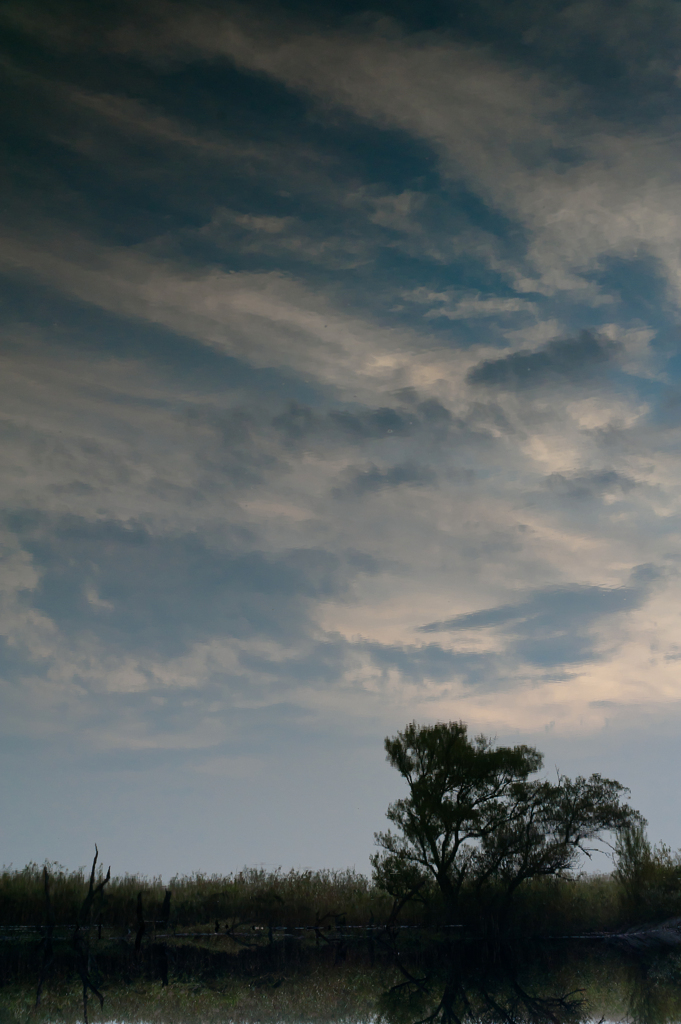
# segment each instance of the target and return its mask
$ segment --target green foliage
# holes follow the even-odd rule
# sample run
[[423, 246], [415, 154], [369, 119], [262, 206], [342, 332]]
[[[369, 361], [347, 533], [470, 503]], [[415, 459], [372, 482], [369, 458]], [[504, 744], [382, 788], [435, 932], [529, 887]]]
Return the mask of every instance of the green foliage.
[[[624, 930], [630, 923], [623, 911], [618, 884], [610, 874], [586, 874], [578, 877], [566, 878], [551, 876], [538, 877], [523, 884], [515, 893], [510, 917], [507, 921], [507, 928], [519, 936], [528, 937], [582, 935], [590, 933], [615, 932]], [[471, 900], [470, 911], [472, 915], [479, 909], [475, 900]]]
[[581, 854], [589, 855], [605, 832], [616, 832], [643, 819], [621, 800], [626, 791], [618, 782], [596, 775], [572, 780], [560, 775], [556, 783], [529, 778], [542, 767], [543, 757], [534, 747], [495, 747], [484, 735], [469, 740], [465, 723], [451, 722], [422, 727], [413, 722], [385, 744], [388, 759], [408, 783], [409, 795], [390, 805], [386, 816], [399, 830], [375, 835], [381, 851], [373, 856], [374, 881], [401, 902], [425, 892], [427, 878], [437, 885], [450, 915], [460, 912], [461, 899], [471, 892], [488, 907], [496, 903], [503, 916], [515, 891], [531, 880], [545, 876], [567, 876], [575, 867]]
[[[529, 778], [542, 767], [542, 755], [531, 746], [496, 747], [483, 735], [470, 740], [463, 722], [420, 727], [414, 722], [385, 743], [388, 759], [408, 783], [408, 796], [390, 805], [387, 816], [398, 831], [376, 834], [380, 850], [372, 858], [372, 879], [353, 871], [294, 871], [251, 869], [223, 876], [199, 874], [171, 878], [170, 918], [162, 908], [169, 894], [161, 879], [130, 875], [109, 879], [100, 868], [89, 880], [83, 868], [70, 872], [57, 864], [47, 864], [53, 924], [60, 926], [88, 923], [94, 914], [106, 929], [135, 930], [139, 925], [138, 899], [146, 922], [185, 931], [212, 929], [216, 920], [224, 926], [296, 926], [393, 924], [399, 911], [402, 923], [435, 924], [457, 920], [474, 933], [502, 920], [505, 928], [539, 936], [612, 930], [681, 912], [681, 858], [663, 845], [651, 848], [641, 816], [623, 802], [624, 787], [599, 775], [572, 780], [560, 775], [556, 782]], [[47, 921], [43, 867], [33, 863], [19, 870], [4, 868], [0, 874], [0, 925], [38, 925]], [[573, 876], [579, 855], [589, 853], [608, 830], [617, 834], [615, 871], [612, 876]]]
[[625, 789], [621, 784], [594, 774], [588, 779], [579, 776], [575, 781], [560, 775], [556, 783], [540, 780], [530, 782], [524, 781], [514, 787], [504, 809], [506, 815], [500, 826], [483, 838], [476, 860], [476, 885], [479, 889], [487, 881], [502, 882], [505, 893], [510, 897], [526, 880], [544, 876], [565, 876], [576, 867], [580, 854], [590, 855], [604, 832], [619, 832], [632, 822], [640, 820], [633, 810], [620, 802]]
[[[240, 872], [223, 876], [198, 873], [188, 876], [176, 876], [167, 884], [171, 892], [170, 925], [179, 929], [212, 926], [216, 920], [245, 921], [267, 925], [313, 925], [320, 920], [328, 922], [343, 916], [354, 923], [387, 920], [392, 907], [391, 898], [364, 876], [352, 870], [326, 871], [271, 871], [247, 868]], [[144, 915], [147, 920], [160, 919], [166, 888], [161, 878], [127, 874], [111, 879], [103, 893], [102, 918], [105, 926], [118, 929], [135, 928], [137, 895], [142, 891]], [[4, 868], [0, 874], [0, 925], [40, 925], [45, 917], [43, 866], [32, 863], [19, 870]], [[88, 892], [89, 879], [84, 868], [70, 872], [56, 863], [48, 863], [52, 907], [56, 924], [73, 926], [77, 920]], [[95, 880], [100, 883], [105, 876], [101, 871]]]
[[400, 832], [377, 833], [376, 839], [383, 852], [374, 856], [372, 862], [376, 879], [386, 875], [385, 861], [391, 866], [390, 874], [394, 876], [400, 862], [405, 873], [416, 870], [432, 877], [448, 903], [453, 905], [465, 880], [473, 871], [476, 853], [469, 842], [489, 840], [507, 821], [507, 805], [516, 787], [542, 766], [542, 756], [533, 748], [525, 746], [493, 748], [491, 741], [482, 736], [469, 740], [464, 722], [421, 726], [411, 722], [402, 733], [385, 741], [387, 759], [408, 782], [409, 796], [390, 805], [387, 816]]
[[632, 920], [651, 920], [662, 919], [681, 914], [681, 853], [674, 854], [666, 844], [650, 845], [643, 822], [633, 822], [629, 828], [622, 830], [616, 841], [614, 877], [619, 885], [622, 906], [627, 916]]
[[394, 853], [385, 853], [382, 857], [373, 856], [374, 870], [373, 880], [377, 887], [389, 893], [400, 907], [410, 900], [415, 899], [425, 902], [432, 894], [432, 881], [424, 869], [419, 865], [408, 861]]
[[169, 886], [173, 892], [173, 918], [178, 924], [209, 923], [216, 919], [246, 920], [275, 925], [303, 925], [344, 915], [360, 923], [368, 923], [373, 917], [380, 917], [389, 912], [390, 900], [364, 876], [352, 870], [289, 871], [246, 868], [240, 872], [226, 876], [198, 874], [170, 879]]
[[[43, 869], [47, 868], [50, 878], [50, 895], [56, 923], [75, 925], [88, 892], [89, 875], [84, 867], [71, 872], [55, 862], [46, 862], [45, 866], [31, 863], [14, 872], [10, 867], [3, 867], [0, 873], [0, 924], [33, 925], [42, 923], [45, 912]], [[105, 873], [101, 869], [96, 876], [97, 885], [104, 881]]]
[[[266, 872], [257, 868], [224, 877], [199, 875], [172, 879], [171, 927], [181, 930], [212, 930], [216, 917], [222, 922], [239, 920], [278, 925], [312, 925], [343, 920], [348, 924], [387, 923], [393, 916], [395, 904], [410, 893], [418, 876], [400, 874], [401, 866], [382, 860], [380, 867], [396, 871], [392, 878], [378, 876], [372, 881], [354, 872]], [[652, 868], [646, 876], [635, 875], [635, 884], [626, 889], [622, 882], [623, 861], [619, 857], [614, 875], [585, 875], [575, 878], [547, 876], [528, 879], [516, 889], [508, 928], [522, 935], [563, 935], [622, 930], [630, 926], [681, 914], [681, 858], [662, 846], [651, 852]], [[38, 925], [44, 922], [45, 906], [41, 867], [33, 864], [19, 871], [4, 870], [0, 876], [0, 925]], [[135, 927], [135, 904], [138, 891], [144, 893], [145, 918], [152, 920], [158, 916], [166, 890], [160, 880], [128, 875], [112, 879], [103, 903], [103, 926], [117, 931]], [[57, 924], [73, 927], [87, 892], [87, 879], [83, 871], [69, 873], [50, 864], [52, 900]], [[438, 887], [429, 880], [418, 891], [418, 898], [401, 907], [401, 923], [436, 924], [447, 919], [448, 911]], [[474, 887], [464, 886], [457, 905], [457, 918], [471, 933], [479, 929], [481, 918], [480, 898]], [[487, 896], [491, 901], [504, 896], [503, 884], [496, 890], [490, 881]]]
[[640, 823], [636, 823], [632, 827], [622, 831], [617, 840], [616, 845], [615, 876], [622, 889], [625, 900], [632, 901], [637, 898], [642, 889], [650, 884], [654, 878], [655, 870], [653, 850], [647, 837], [645, 827]]

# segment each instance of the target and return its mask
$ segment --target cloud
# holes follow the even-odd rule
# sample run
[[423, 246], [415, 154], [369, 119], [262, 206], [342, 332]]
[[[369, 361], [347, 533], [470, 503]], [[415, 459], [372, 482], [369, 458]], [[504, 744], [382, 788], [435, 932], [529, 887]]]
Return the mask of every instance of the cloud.
[[[155, 8], [144, 25], [127, 15], [116, 25], [80, 27], [71, 31], [72, 39], [148, 60], [168, 59], [186, 61], [226, 59], [238, 67], [263, 74], [324, 106], [344, 109], [381, 129], [397, 130], [424, 142], [439, 154], [441, 170], [454, 189], [462, 182], [489, 207], [520, 228], [526, 240], [512, 259], [501, 259], [491, 236], [480, 243], [491, 266], [503, 273], [517, 291], [550, 295], [566, 291], [578, 301], [597, 305], [614, 300], [594, 279], [610, 258], [649, 258], [665, 274], [672, 299], [678, 301], [681, 273], [678, 252], [681, 222], [674, 213], [679, 177], [679, 140], [664, 119], [664, 110], [644, 127], [623, 123], [620, 110], [612, 120], [585, 84], [561, 75], [493, 57], [488, 49], [454, 40], [449, 34], [407, 34], [391, 23], [324, 31], [312, 23], [264, 16], [246, 7], [231, 6], [228, 16], [213, 9], [163, 3]], [[590, 38], [611, 49], [609, 9], [600, 4], [586, 22], [577, 5], [548, 16], [543, 30], [561, 38], [583, 22], [598, 26]], [[414, 189], [404, 189], [371, 215], [389, 227], [414, 235]], [[653, 22], [633, 5], [619, 13], [616, 51], [624, 54], [632, 39], [626, 34], [640, 21], [649, 46]], [[107, 118], [121, 117], [116, 97], [88, 99]], [[46, 29], [34, 15], [21, 15], [13, 8], [9, 13], [30, 31]], [[141, 124], [149, 115], [130, 114], [123, 97], [124, 116]], [[645, 65], [629, 55], [624, 62], [643, 71]], [[158, 131], [177, 135], [160, 116]], [[63, 44], [70, 32], [63, 28], [53, 36]], [[673, 36], [677, 18], [669, 21]], [[461, 241], [471, 252], [471, 239]]]
[[373, 463], [364, 468], [350, 467], [343, 473], [344, 482], [342, 486], [335, 487], [332, 492], [336, 497], [351, 496], [361, 497], [365, 495], [401, 486], [422, 487], [434, 485], [437, 478], [435, 472], [429, 467], [407, 462], [381, 469]]
[[637, 481], [630, 477], [613, 470], [606, 469], [572, 476], [566, 476], [559, 473], [551, 474], [546, 480], [547, 487], [552, 491], [562, 497], [581, 499], [597, 497], [614, 494], [624, 496], [637, 486]]
[[368, 262], [373, 258], [373, 245], [359, 231], [330, 235], [325, 223], [306, 225], [299, 217], [243, 214], [223, 207], [214, 212], [211, 222], [200, 229], [199, 234], [221, 248], [232, 249], [237, 246], [241, 254], [263, 254], [268, 256], [289, 257], [296, 260], [310, 261], [334, 268], [352, 268]]
[[484, 657], [473, 652], [461, 652], [449, 650], [437, 643], [418, 645], [379, 644], [366, 641], [359, 641], [353, 646], [369, 655], [374, 665], [384, 673], [397, 672], [406, 680], [421, 682], [451, 683], [463, 677], [469, 682], [484, 670], [483, 663], [487, 661]]
[[123, 525], [110, 521], [87, 523], [80, 518], [66, 517], [56, 521], [33, 515], [22, 525], [20, 517], [14, 523], [25, 549], [33, 553], [41, 567], [41, 580], [34, 593], [33, 606], [57, 625], [63, 637], [74, 637], [83, 632], [95, 633], [104, 650], [178, 656], [192, 644], [216, 636], [244, 638], [263, 634], [274, 640], [306, 633], [310, 602], [343, 595], [350, 580], [341, 559], [332, 552], [311, 547], [269, 553], [261, 550], [219, 550], [187, 537], [154, 536], [140, 524]]
[[[287, 13], [266, 5], [155, 5], [144, 10], [67, 6], [54, 22], [29, 0], [17, 8], [41, 35], [13, 49], [43, 82], [12, 79], [6, 222], [5, 239], [0, 413], [3, 540], [1, 717], [6, 771], [19, 773], [30, 821], [9, 809], [7, 836], [15, 862], [63, 855], [30, 840], [32, 826], [60, 844], [60, 804], [43, 786], [71, 794], [96, 778], [106, 812], [97, 834], [125, 835], [121, 822], [161, 814], [146, 851], [121, 847], [132, 869], [204, 868], [228, 848], [230, 862], [365, 863], [373, 831], [394, 791], [380, 740], [410, 720], [463, 719], [506, 742], [535, 742], [568, 773], [596, 769], [631, 782], [630, 749], [613, 768], [611, 734], [647, 730], [652, 786], [660, 779], [655, 730], [678, 731], [678, 428], [659, 409], [675, 380], [674, 275], [678, 262], [678, 160], [672, 79], [655, 70], [656, 49], [668, 65], [674, 36], [655, 41], [654, 15], [625, 1], [607, 35], [608, 6], [463, 5], [455, 26], [413, 33], [385, 20]], [[582, 360], [554, 347], [587, 326], [596, 345]], [[424, 633], [417, 626], [485, 613], [501, 621]], [[285, 846], [291, 820], [320, 845]], [[178, 836], [153, 846], [169, 806]], [[658, 565], [661, 578], [629, 577], [629, 565]], [[605, 62], [622, 69], [617, 85], [603, 78]], [[472, 383], [482, 367], [500, 382]], [[646, 39], [626, 39], [628, 23]], [[410, 24], [428, 15], [414, 5]]]
[[347, 410], [334, 409], [321, 413], [294, 401], [289, 404], [288, 408], [273, 419], [273, 425], [290, 441], [304, 441], [322, 432], [330, 439], [334, 436], [356, 443], [392, 436], [404, 437], [410, 435], [421, 426], [419, 419], [411, 410], [394, 408], [387, 406], [355, 412]]
[[[281, 24], [237, 7], [226, 17], [214, 11], [168, 6], [151, 33], [131, 24], [109, 37], [111, 47], [154, 60], [163, 55], [186, 60], [227, 58], [241, 68], [263, 73], [322, 104], [343, 108], [379, 127], [400, 130], [430, 145], [440, 155], [442, 171], [451, 181], [463, 181], [490, 206], [523, 227], [528, 241], [524, 257], [506, 270], [517, 291], [545, 293], [571, 292], [577, 300], [597, 304], [612, 299], [584, 275], [599, 269], [608, 256], [631, 257], [645, 251], [661, 262], [672, 293], [678, 300], [680, 220], [673, 212], [678, 182], [678, 140], [664, 124], [622, 129], [621, 123], [609, 124], [586, 88], [578, 82], [492, 57], [483, 47], [463, 44], [446, 35], [406, 34], [395, 28], [323, 31], [311, 24]], [[603, 9], [597, 19], [605, 38]]]
[[620, 350], [621, 346], [612, 340], [599, 338], [584, 330], [578, 339], [552, 341], [543, 348], [535, 351], [521, 350], [499, 359], [487, 360], [468, 371], [467, 379], [472, 385], [495, 386], [517, 389], [545, 385], [562, 381], [584, 381], [593, 376], [594, 370], [608, 363]]
[[420, 627], [418, 632], [451, 632], [502, 627], [513, 638], [511, 645], [515, 656], [531, 664], [547, 666], [566, 665], [600, 658], [595, 642], [595, 625], [602, 617], [631, 612], [641, 607], [650, 595], [652, 586], [661, 574], [654, 566], [642, 565], [632, 570], [629, 586], [616, 587], [582, 586], [576, 585], [541, 589], [532, 593], [523, 601], [464, 614], [442, 622], [433, 622]]
[[526, 601], [470, 613], [439, 623], [435, 622], [419, 627], [420, 632], [456, 631], [463, 629], [492, 627], [512, 623], [521, 623], [525, 629], [530, 624], [533, 631], [544, 629], [549, 621], [564, 622], [567, 616], [571, 622], [587, 623], [601, 615], [612, 614], [636, 608], [647, 592], [626, 587], [613, 588], [574, 586], [539, 591]]
[[425, 387], [443, 378], [457, 360], [456, 354], [442, 347], [424, 346], [418, 334], [406, 326], [386, 327], [334, 307], [325, 296], [283, 272], [227, 272], [216, 266], [198, 267], [148, 255], [137, 250], [94, 245], [81, 237], [60, 237], [53, 233], [39, 242], [8, 235], [0, 238], [0, 263], [10, 273], [29, 274], [75, 298], [120, 315], [162, 325], [256, 367], [287, 368], [306, 378], [349, 392], [364, 401], [382, 390], [396, 390], [408, 384]]
[[[547, 6], [542, 17], [527, 31], [527, 43], [542, 49], [547, 48], [562, 64], [572, 62], [581, 45], [597, 46], [611, 65], [614, 57], [620, 72], [616, 79], [619, 86], [626, 82], [627, 102], [632, 102], [629, 92], [643, 91], [642, 86], [653, 84], [657, 87], [668, 85], [678, 65], [677, 50], [681, 36], [681, 19], [675, 4], [664, 1], [644, 6], [633, 0], [627, 0], [615, 7], [606, 0], [586, 3], [579, 0], [564, 6]], [[597, 69], [589, 69], [603, 88], [605, 75]], [[513, 15], [521, 14], [517, 6]]]
[[273, 425], [286, 439], [289, 444], [309, 446], [314, 443], [366, 445], [374, 440], [394, 441], [411, 438], [418, 439], [424, 444], [438, 444], [454, 438], [460, 446], [483, 444], [491, 439], [490, 423], [498, 427], [504, 422], [499, 410], [492, 407], [473, 403], [465, 409], [467, 416], [455, 416], [437, 397], [420, 400], [415, 388], [398, 389], [397, 397], [402, 399], [401, 404], [374, 408], [334, 408], [322, 411], [294, 401], [272, 420]]
[[452, 292], [433, 292], [426, 288], [419, 288], [403, 294], [405, 299], [432, 306], [425, 315], [427, 319], [442, 317], [452, 320], [474, 319], [486, 317], [497, 317], [501, 315], [520, 312], [536, 314], [537, 310], [536, 304], [522, 298], [495, 296], [483, 297], [478, 293], [458, 297]]
[[[154, 102], [124, 94], [78, 88], [69, 82], [43, 76], [7, 60], [2, 65], [13, 87], [17, 103], [25, 105], [29, 122], [48, 134], [53, 143], [116, 172], [116, 177], [139, 182], [155, 178], [158, 190], [168, 199], [174, 193], [174, 220], [188, 203], [197, 211], [182, 234], [185, 245], [207, 244], [231, 255], [298, 260], [333, 269], [349, 269], [373, 262], [382, 251], [401, 251], [422, 259], [448, 263], [464, 248], [469, 256], [474, 246], [494, 261], [500, 241], [472, 226], [469, 217], [438, 195], [408, 190], [395, 194], [383, 192], [379, 185], [357, 187], [356, 171], [350, 160], [330, 157], [323, 139], [292, 135], [290, 124], [280, 124], [279, 119], [258, 122], [257, 131], [233, 123], [227, 133], [223, 124], [195, 123], [176, 110], [176, 97], [155, 95]], [[223, 204], [226, 180], [234, 200], [245, 204], [243, 211]], [[200, 191], [185, 185], [188, 168], [191, 176], [200, 170], [202, 185]], [[35, 201], [49, 207], [49, 198], [35, 189]], [[195, 218], [210, 210], [209, 220], [197, 229]], [[272, 212], [273, 207], [296, 210], [295, 214]]]

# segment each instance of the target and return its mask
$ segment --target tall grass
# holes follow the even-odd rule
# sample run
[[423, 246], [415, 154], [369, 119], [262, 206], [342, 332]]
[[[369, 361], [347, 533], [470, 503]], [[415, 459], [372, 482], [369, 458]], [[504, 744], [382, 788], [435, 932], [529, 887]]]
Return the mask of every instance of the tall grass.
[[[213, 930], [217, 920], [222, 928], [243, 922], [271, 926], [358, 925], [382, 924], [389, 921], [394, 901], [368, 878], [354, 870], [284, 871], [247, 868], [228, 875], [195, 873], [171, 878], [166, 888], [161, 878], [130, 874], [113, 877], [104, 890], [102, 925], [123, 932], [137, 927], [137, 897], [141, 891], [145, 920], [159, 921], [167, 887], [172, 893], [169, 924], [171, 929]], [[594, 932], [611, 932], [681, 914], [681, 859], [664, 848], [648, 848], [621, 853], [616, 871], [609, 875], [584, 875], [572, 879], [540, 878], [524, 884], [515, 895], [508, 924], [514, 931], [536, 935], [570, 935]], [[0, 926], [43, 924], [45, 913], [43, 866], [32, 863], [21, 869], [3, 868], [0, 874]], [[71, 872], [57, 863], [47, 863], [55, 925], [74, 925], [88, 888], [89, 872], [82, 868]], [[436, 891], [431, 891], [425, 904], [410, 903], [399, 913], [400, 924], [436, 924], [445, 922], [443, 905]], [[472, 894], [463, 893], [458, 920], [472, 933], [477, 932], [483, 910]]]
[[681, 853], [675, 853], [664, 843], [651, 846], [643, 826], [634, 826], [621, 834], [617, 839], [615, 877], [622, 895], [622, 901], [628, 915], [636, 919], [658, 920], [681, 915]]
[[[294, 926], [336, 922], [344, 919], [346, 923], [365, 924], [387, 920], [392, 907], [392, 899], [364, 876], [352, 870], [288, 871], [247, 868], [239, 872], [227, 875], [197, 873], [172, 878], [166, 887], [172, 891], [170, 922], [173, 926], [214, 926], [214, 921], [248, 921], [253, 923]], [[127, 874], [112, 879], [106, 887], [102, 920], [106, 926], [117, 928], [134, 927], [138, 892], [143, 894], [144, 917], [151, 921], [159, 917], [166, 890], [161, 878]], [[33, 863], [19, 870], [4, 867], [0, 875], [0, 925], [34, 925], [42, 923], [44, 912], [43, 866]], [[56, 925], [73, 925], [87, 890], [89, 876], [84, 868], [69, 872], [60, 865], [47, 863]]]
[[518, 892], [512, 909], [510, 923], [514, 931], [535, 936], [562, 936], [625, 930], [631, 923], [623, 903], [621, 889], [612, 875], [594, 874], [570, 879], [550, 878], [538, 878], [522, 887]]

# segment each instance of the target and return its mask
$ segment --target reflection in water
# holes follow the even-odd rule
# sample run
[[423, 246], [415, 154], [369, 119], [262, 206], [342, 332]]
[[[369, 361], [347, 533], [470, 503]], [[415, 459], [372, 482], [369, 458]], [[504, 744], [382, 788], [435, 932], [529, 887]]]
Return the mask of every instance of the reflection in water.
[[589, 1017], [588, 1003], [582, 989], [548, 994], [534, 986], [527, 987], [513, 970], [488, 970], [475, 976], [456, 967], [439, 976], [418, 978], [405, 971], [410, 977], [383, 994], [380, 1000], [381, 1016], [392, 1024], [412, 1024], [417, 1021], [421, 1024], [461, 1024], [465, 1021], [484, 1024], [532, 1022], [536, 1024], [575, 1024]]
[[[674, 950], [638, 951], [603, 943], [559, 943], [492, 954], [476, 942], [387, 934], [333, 937], [321, 944], [284, 934], [265, 944], [229, 952], [216, 940], [151, 942], [142, 952], [121, 937], [93, 945], [88, 966], [93, 983], [104, 997], [104, 1007], [91, 998], [87, 1010], [90, 1021], [149, 1022], [156, 1024], [211, 1024], [221, 1021], [267, 1024], [275, 1022], [373, 1022], [377, 1024], [575, 1024], [590, 1021], [630, 1021], [634, 1024], [669, 1024], [681, 1020], [681, 953]], [[50, 973], [44, 971], [45, 936], [5, 937], [0, 946], [0, 1024], [83, 1021], [82, 983], [83, 953], [67, 936], [55, 937]], [[36, 1006], [36, 988], [42, 981], [40, 1005]]]
[[523, 958], [496, 960], [490, 963], [466, 950], [466, 957], [453, 957], [447, 965], [434, 965], [430, 971], [416, 971], [397, 961], [404, 978], [381, 995], [377, 1004], [380, 1017], [391, 1024], [555, 1024], [577, 1024], [582, 1021], [629, 1021], [633, 1024], [670, 1024], [681, 1020], [681, 954], [677, 951], [664, 950], [640, 952], [594, 943], [582, 945], [574, 943], [561, 949], [525, 950]]

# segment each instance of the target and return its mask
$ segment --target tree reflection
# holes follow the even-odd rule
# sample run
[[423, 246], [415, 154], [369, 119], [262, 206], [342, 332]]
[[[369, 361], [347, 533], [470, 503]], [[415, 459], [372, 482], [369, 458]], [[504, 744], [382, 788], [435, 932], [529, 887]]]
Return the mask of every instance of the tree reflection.
[[681, 1018], [681, 957], [675, 950], [667, 953], [636, 958], [632, 963], [629, 975], [627, 1019], [637, 1024], [676, 1024]]
[[404, 980], [392, 986], [381, 998], [380, 1011], [384, 1020], [390, 1024], [577, 1024], [590, 1018], [588, 1006], [582, 989], [560, 992], [547, 992], [539, 980], [534, 984], [521, 981], [516, 971], [506, 966], [470, 970], [470, 965], [451, 964], [445, 972], [439, 971], [423, 976], [414, 974], [398, 961]]

